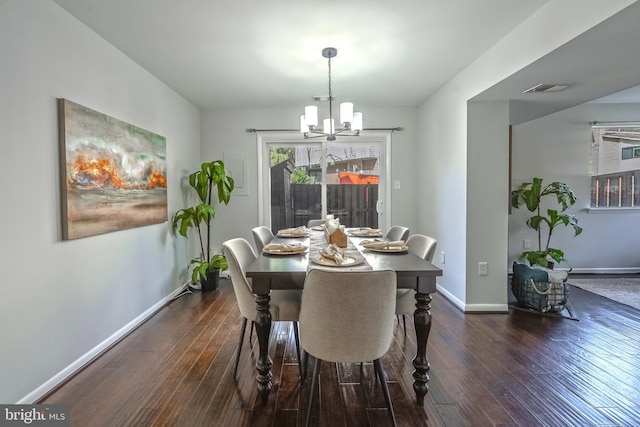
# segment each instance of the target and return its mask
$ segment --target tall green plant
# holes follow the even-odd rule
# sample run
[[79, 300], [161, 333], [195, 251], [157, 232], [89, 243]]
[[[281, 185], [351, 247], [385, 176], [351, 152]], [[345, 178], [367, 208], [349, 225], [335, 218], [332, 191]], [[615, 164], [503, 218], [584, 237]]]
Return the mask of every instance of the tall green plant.
[[207, 272], [217, 269], [225, 270], [228, 266], [224, 254], [218, 253], [213, 254], [210, 247], [211, 237], [211, 222], [215, 217], [216, 210], [211, 203], [215, 192], [218, 202], [228, 205], [234, 186], [234, 181], [232, 177], [227, 175], [224, 163], [220, 160], [213, 161], [202, 163], [201, 169], [189, 175], [189, 184], [196, 192], [200, 201], [198, 205], [178, 210], [172, 218], [173, 229], [183, 236], [188, 237], [189, 230], [195, 228], [199, 240], [200, 250], [200, 257], [191, 260], [189, 267], [193, 267], [192, 278], [194, 282], [207, 276]]
[[[574, 231], [574, 236], [578, 235], [583, 231], [579, 225], [576, 216], [562, 213], [575, 204], [576, 198], [575, 194], [566, 183], [556, 182], [543, 186], [542, 178], [533, 178], [532, 182], [522, 183], [519, 188], [511, 192], [511, 206], [518, 209], [523, 203], [529, 211], [537, 213], [526, 221], [527, 226], [537, 232], [538, 238], [538, 250], [522, 252], [521, 260], [527, 259], [531, 265], [547, 267], [550, 261], [560, 262], [564, 261], [564, 252], [559, 249], [550, 247], [550, 242], [555, 228], [560, 225], [571, 226]], [[556, 199], [560, 209], [547, 209], [545, 216], [541, 211], [541, 200], [547, 196]], [[543, 247], [542, 235], [545, 227], [547, 231], [546, 240]]]

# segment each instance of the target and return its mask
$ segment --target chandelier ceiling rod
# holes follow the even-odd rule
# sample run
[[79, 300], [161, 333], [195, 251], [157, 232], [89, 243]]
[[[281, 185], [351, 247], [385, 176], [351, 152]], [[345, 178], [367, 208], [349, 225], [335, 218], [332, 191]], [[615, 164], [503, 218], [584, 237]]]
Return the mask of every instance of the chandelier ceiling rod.
[[313, 138], [326, 136], [328, 141], [336, 141], [336, 134], [342, 134], [346, 136], [358, 136], [363, 129], [362, 118], [362, 113], [358, 112], [353, 112], [353, 104], [349, 102], [340, 103], [340, 120], [342, 127], [336, 129], [333, 117], [333, 109], [332, 104], [333, 98], [331, 64], [331, 58], [337, 57], [337, 49], [330, 47], [322, 49], [322, 56], [328, 59], [328, 84], [329, 92], [328, 96], [329, 106], [329, 118], [323, 120], [323, 130], [317, 129], [318, 123], [317, 106], [309, 106], [305, 107], [305, 114], [300, 117], [300, 132], [307, 138]]

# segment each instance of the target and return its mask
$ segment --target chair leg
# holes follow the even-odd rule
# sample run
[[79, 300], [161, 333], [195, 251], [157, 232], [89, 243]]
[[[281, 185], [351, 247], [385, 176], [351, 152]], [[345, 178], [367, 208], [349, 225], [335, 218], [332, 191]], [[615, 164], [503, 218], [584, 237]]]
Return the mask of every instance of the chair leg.
[[382, 389], [383, 394], [391, 421], [394, 427], [397, 427], [396, 421], [388, 388], [386, 374], [382, 366], [381, 359], [377, 359], [373, 361], [374, 367], [378, 375]]
[[308, 362], [309, 358], [309, 354], [303, 349], [303, 358], [304, 356], [302, 371], [300, 382], [300, 386], [304, 386], [307, 374]]
[[247, 324], [247, 319], [243, 317], [240, 338], [239, 340], [237, 353], [233, 377], [235, 380], [236, 376], [239, 362], [242, 346], [245, 333]]
[[298, 360], [299, 374], [302, 375], [302, 364], [300, 346], [299, 331], [298, 322], [293, 321], [293, 325], [294, 333], [296, 348], [297, 356]]
[[[309, 427], [310, 425], [313, 405], [313, 401], [314, 401], [317, 384], [320, 371], [321, 361], [320, 359], [316, 358], [315, 362], [310, 393], [309, 402], [306, 420], [306, 426]], [[308, 353], [307, 356], [308, 358]]]
[[250, 335], [249, 339], [250, 343], [250, 347], [253, 347], [253, 343], [252, 336], [254, 331], [255, 323], [252, 319], [251, 324]]
[[403, 323], [404, 333], [405, 338], [407, 334], [406, 323], [406, 315], [402, 315], [402, 316]]

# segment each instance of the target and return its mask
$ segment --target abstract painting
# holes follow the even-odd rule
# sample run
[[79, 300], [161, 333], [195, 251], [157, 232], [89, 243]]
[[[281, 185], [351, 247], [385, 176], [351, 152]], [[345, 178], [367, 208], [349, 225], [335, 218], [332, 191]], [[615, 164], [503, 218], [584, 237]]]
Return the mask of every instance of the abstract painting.
[[58, 99], [62, 209], [62, 238], [67, 240], [160, 223], [167, 221], [166, 138], [64, 99]]

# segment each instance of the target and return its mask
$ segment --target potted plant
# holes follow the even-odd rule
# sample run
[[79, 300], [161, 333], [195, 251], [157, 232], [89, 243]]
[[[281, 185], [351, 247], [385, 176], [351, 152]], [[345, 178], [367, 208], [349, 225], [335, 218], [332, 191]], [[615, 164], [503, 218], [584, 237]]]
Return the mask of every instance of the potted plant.
[[[568, 208], [575, 204], [576, 198], [575, 194], [566, 183], [554, 182], [543, 187], [542, 178], [533, 178], [532, 182], [522, 183], [519, 188], [511, 192], [511, 206], [518, 209], [523, 203], [529, 211], [536, 213], [526, 221], [527, 226], [537, 232], [538, 238], [538, 251], [526, 251], [521, 254], [520, 259], [528, 261], [530, 265], [538, 265], [543, 267], [552, 268], [554, 263], [560, 263], [565, 260], [563, 251], [549, 246], [554, 229], [559, 225], [570, 226], [574, 229], [574, 237], [582, 233], [582, 229], [578, 224], [578, 220], [575, 215], [571, 215], [564, 213]], [[545, 215], [541, 210], [541, 202], [544, 197], [551, 198], [555, 197], [560, 209], [547, 209]], [[546, 239], [543, 247], [542, 236], [546, 228]]]
[[[518, 208], [524, 204], [527, 209], [535, 214], [526, 221], [527, 226], [538, 233], [538, 250], [523, 252], [520, 257], [521, 262], [527, 260], [529, 265], [514, 262], [511, 288], [516, 300], [527, 308], [542, 312], [559, 312], [563, 310], [568, 300], [569, 289], [566, 283], [568, 271], [553, 271], [554, 263], [565, 262], [564, 251], [549, 246], [555, 228], [561, 225], [573, 227], [574, 236], [579, 235], [582, 231], [575, 216], [563, 213], [576, 202], [576, 196], [566, 183], [554, 182], [543, 187], [542, 178], [534, 178], [531, 182], [522, 183], [519, 188], [511, 192], [511, 207]], [[547, 209], [545, 214], [542, 210], [541, 205], [544, 198], [556, 199], [559, 209]], [[543, 246], [543, 234], [547, 231]]]
[[200, 248], [200, 256], [190, 261], [189, 268], [193, 268], [191, 275], [193, 283], [200, 281], [203, 291], [214, 290], [218, 287], [219, 272], [228, 268], [225, 256], [221, 253], [213, 253], [210, 246], [211, 234], [211, 222], [215, 217], [215, 209], [212, 204], [213, 193], [216, 193], [218, 202], [228, 205], [234, 186], [234, 181], [232, 177], [227, 175], [223, 161], [219, 160], [202, 163], [201, 169], [189, 175], [188, 183], [197, 193], [200, 203], [195, 206], [184, 208], [177, 211], [172, 218], [173, 229], [183, 236], [188, 238], [189, 229], [195, 229], [195, 233], [198, 237]]

